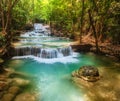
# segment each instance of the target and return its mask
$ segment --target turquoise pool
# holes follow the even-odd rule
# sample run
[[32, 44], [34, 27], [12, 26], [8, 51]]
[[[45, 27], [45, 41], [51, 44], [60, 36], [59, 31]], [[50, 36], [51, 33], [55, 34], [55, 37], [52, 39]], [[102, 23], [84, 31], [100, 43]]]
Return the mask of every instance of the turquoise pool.
[[78, 88], [71, 79], [71, 73], [75, 70], [84, 65], [90, 65], [98, 67], [110, 65], [111, 62], [106, 59], [106, 58], [99, 56], [98, 56], [91, 54], [76, 54], [75, 56], [71, 57], [62, 57], [65, 59], [59, 58], [56, 62], [55, 59], [43, 59], [39, 61], [39, 60], [30, 57], [18, 58], [9, 60], [6, 64], [9, 68], [15, 69], [15, 71], [24, 73], [25, 74], [29, 75], [30, 82], [32, 86], [29, 86], [25, 88], [24, 91], [26, 89], [31, 92], [35, 92], [38, 94], [39, 100], [40, 101], [84, 101], [83, 93], [84, 95], [84, 93], [82, 89], [78, 89]]

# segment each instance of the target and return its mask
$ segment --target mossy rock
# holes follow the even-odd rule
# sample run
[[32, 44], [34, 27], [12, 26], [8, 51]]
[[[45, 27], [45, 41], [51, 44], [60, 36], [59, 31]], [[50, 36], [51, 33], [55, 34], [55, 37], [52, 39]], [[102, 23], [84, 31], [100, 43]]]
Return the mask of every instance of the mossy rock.
[[80, 69], [72, 73], [72, 76], [75, 77], [82, 78], [84, 80], [92, 82], [99, 80], [100, 77], [99, 72], [97, 68], [92, 66], [84, 66], [80, 67]]

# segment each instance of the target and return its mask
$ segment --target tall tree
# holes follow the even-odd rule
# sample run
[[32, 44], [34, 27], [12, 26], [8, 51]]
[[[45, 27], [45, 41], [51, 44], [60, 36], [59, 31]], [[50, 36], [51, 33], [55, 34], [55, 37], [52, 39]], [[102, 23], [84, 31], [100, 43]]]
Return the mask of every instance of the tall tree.
[[92, 26], [93, 32], [95, 39], [96, 51], [98, 54], [99, 52], [98, 39], [95, 27], [93, 18], [92, 17], [91, 11], [89, 9], [88, 14], [89, 12], [89, 18], [91, 26]]
[[2, 26], [3, 34], [5, 34], [8, 30], [9, 32], [11, 21], [12, 11], [15, 6], [18, 2], [20, 0], [1, 0], [0, 3], [0, 10], [2, 21]]
[[8, 43], [8, 46], [10, 44], [11, 36], [12, 36], [11, 33], [11, 26], [12, 12], [13, 8], [15, 7], [18, 2], [19, 1], [21, 0], [0, 0], [0, 13], [1, 17], [2, 29], [2, 33], [5, 37]]
[[80, 44], [82, 41], [82, 35], [83, 23], [84, 17], [85, 7], [84, 0], [82, 0], [82, 8], [80, 21]]

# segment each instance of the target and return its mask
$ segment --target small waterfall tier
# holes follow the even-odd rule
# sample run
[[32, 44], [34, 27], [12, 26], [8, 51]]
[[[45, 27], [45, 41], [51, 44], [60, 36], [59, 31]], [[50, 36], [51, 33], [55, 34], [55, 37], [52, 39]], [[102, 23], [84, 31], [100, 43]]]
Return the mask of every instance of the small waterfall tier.
[[48, 48], [34, 47], [15, 47], [13, 54], [13, 56], [21, 56], [32, 55], [37, 57], [49, 59], [50, 58], [58, 58], [72, 55], [73, 52], [71, 46], [66, 46], [68, 47], [64, 47], [60, 48], [62, 47], [58, 48]]
[[17, 37], [19, 41], [17, 42], [13, 42], [14, 49], [12, 50], [14, 51], [10, 51], [10, 55], [13, 56], [24, 56], [22, 57], [26, 56], [30, 56], [29, 55], [41, 58], [42, 59], [46, 59], [46, 60], [48, 59], [66, 57], [72, 55], [73, 53], [71, 46], [69, 46], [69, 39], [59, 37], [51, 36], [50, 35], [50, 30], [49, 26], [45, 26], [39, 23], [35, 23], [34, 26], [34, 30], [29, 32], [24, 33]]

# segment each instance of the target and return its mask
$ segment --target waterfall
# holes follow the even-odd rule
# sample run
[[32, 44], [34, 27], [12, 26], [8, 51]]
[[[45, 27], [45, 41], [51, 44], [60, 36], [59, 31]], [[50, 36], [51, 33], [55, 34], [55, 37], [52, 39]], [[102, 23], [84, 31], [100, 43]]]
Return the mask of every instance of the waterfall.
[[13, 54], [14, 52], [14, 56], [22, 56], [31, 55], [42, 58], [48, 58], [46, 59], [53, 58], [58, 58], [72, 55], [72, 51], [73, 53], [71, 46], [67, 46], [69, 47], [55, 48], [48, 48], [34, 47], [17, 47], [15, 48]]
[[39, 23], [35, 23], [34, 25], [34, 29], [35, 33], [45, 33], [43, 32], [47, 31], [43, 25]]
[[21, 56], [30, 55], [39, 56], [37, 55], [41, 52], [41, 48], [37, 47], [16, 47], [14, 50], [14, 56]]
[[69, 47], [60, 48], [59, 51], [64, 55], [62, 56], [67, 56], [72, 55], [73, 51], [72, 53], [72, 49], [70, 45]]
[[[19, 42], [14, 44], [14, 51], [12, 51], [9, 53], [13, 56], [27, 56], [31, 55], [36, 57], [39, 58], [45, 59], [58, 58], [64, 57], [72, 55], [72, 50], [71, 46], [68, 46], [67, 41], [69, 42], [69, 41], [63, 38], [50, 36], [47, 35], [51, 33], [47, 33], [50, 31], [49, 28], [48, 28], [49, 26], [46, 27], [41, 24], [37, 23], [35, 23], [34, 26], [34, 30], [20, 35], [21, 36], [17, 38], [19, 38]], [[47, 27], [48, 29], [46, 29]]]

